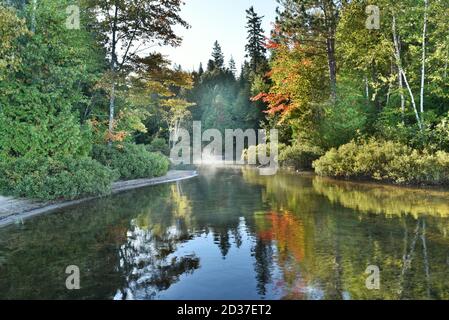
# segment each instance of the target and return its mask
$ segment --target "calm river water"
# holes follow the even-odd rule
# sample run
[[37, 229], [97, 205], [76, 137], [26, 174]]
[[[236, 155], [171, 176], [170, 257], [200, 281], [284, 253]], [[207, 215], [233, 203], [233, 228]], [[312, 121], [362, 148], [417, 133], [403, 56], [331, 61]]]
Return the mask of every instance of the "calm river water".
[[[181, 182], [142, 189], [90, 202], [77, 207], [37, 217], [18, 225], [0, 229], [0, 298], [66, 299], [300, 299], [449, 299], [449, 193], [433, 190], [423, 190], [335, 181], [312, 176], [304, 176], [283, 172], [273, 177], [260, 176], [254, 169], [224, 169], [202, 168], [199, 177]], [[67, 290], [65, 269], [72, 264], [80, 269], [80, 290]], [[366, 287], [368, 266], [376, 266], [380, 270], [379, 290]]]

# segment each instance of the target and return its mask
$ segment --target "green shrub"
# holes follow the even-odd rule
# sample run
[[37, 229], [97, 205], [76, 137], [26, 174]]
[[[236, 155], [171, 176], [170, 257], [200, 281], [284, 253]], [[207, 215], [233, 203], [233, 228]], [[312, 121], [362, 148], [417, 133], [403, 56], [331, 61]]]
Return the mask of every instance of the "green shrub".
[[449, 113], [443, 117], [439, 119], [439, 121], [436, 125], [434, 130], [432, 132], [432, 139], [431, 143], [438, 149], [446, 151], [449, 151]]
[[139, 145], [129, 143], [117, 144], [110, 147], [106, 145], [95, 145], [92, 152], [92, 157], [102, 164], [118, 172], [119, 178], [125, 180], [129, 179], [148, 178], [160, 176], [166, 174], [169, 168], [169, 160], [163, 155], [159, 153], [151, 153], [146, 150], [144, 145]]
[[434, 153], [430, 153], [427, 151], [420, 152], [414, 149], [410, 154], [405, 154], [396, 158], [388, 164], [389, 178], [396, 183], [415, 184], [426, 184], [430, 185], [447, 184], [449, 183], [449, 153], [441, 151]]
[[395, 159], [403, 155], [407, 155], [411, 153], [412, 149], [400, 143], [389, 141], [380, 141], [373, 139], [366, 141], [357, 146], [357, 150], [354, 161], [354, 174], [358, 176], [370, 178], [369, 177], [379, 180], [388, 179], [390, 173], [389, 164]]
[[287, 146], [280, 152], [279, 157], [279, 162], [281, 166], [292, 167], [297, 170], [307, 170], [312, 169], [312, 163], [323, 155], [323, 151], [319, 147], [311, 146], [305, 144], [296, 143], [291, 146]]
[[399, 184], [425, 184], [432, 185], [445, 184], [449, 183], [449, 153], [442, 151], [432, 153], [426, 150], [419, 151], [397, 142], [369, 139], [371, 140], [358, 142], [353, 141], [336, 149], [332, 149], [319, 159], [312, 164], [317, 174], [327, 176], [349, 178], [365, 178], [391, 182]]
[[[256, 164], [260, 164], [258, 160], [262, 157], [270, 157], [271, 153], [270, 146], [272, 144], [268, 143], [270, 144], [260, 144], [256, 146], [251, 146], [248, 148], [243, 150], [241, 157], [242, 160], [248, 163], [250, 158], [250, 155], [253, 156], [255, 155], [258, 163]], [[279, 154], [284, 150], [286, 146], [284, 144], [280, 143], [278, 145], [278, 154]]]
[[259, 155], [265, 156], [269, 156], [270, 152], [269, 148], [270, 147], [265, 144], [260, 144], [256, 146], [254, 145], [250, 146], [246, 149], [243, 150], [241, 158], [246, 162], [249, 162], [250, 158], [256, 156], [258, 160], [259, 159]]
[[156, 138], [146, 147], [147, 151], [152, 152], [159, 152], [167, 156], [169, 156], [170, 152], [170, 149], [168, 144], [165, 139], [161, 138]]
[[349, 143], [342, 146], [337, 149], [333, 148], [330, 150], [323, 156], [319, 159], [313, 162], [313, 166], [316, 172], [320, 175], [326, 176], [341, 177], [349, 177], [354, 176], [354, 169], [355, 157], [357, 150], [357, 144], [353, 141]]
[[21, 157], [23, 158], [10, 159], [0, 163], [0, 191], [2, 194], [41, 200], [65, 199], [70, 200], [90, 196], [105, 195], [111, 193], [111, 185], [116, 176], [113, 171], [103, 166], [99, 163], [89, 158], [71, 159], [73, 158], [62, 158], [58, 159], [50, 158], [37, 158]]

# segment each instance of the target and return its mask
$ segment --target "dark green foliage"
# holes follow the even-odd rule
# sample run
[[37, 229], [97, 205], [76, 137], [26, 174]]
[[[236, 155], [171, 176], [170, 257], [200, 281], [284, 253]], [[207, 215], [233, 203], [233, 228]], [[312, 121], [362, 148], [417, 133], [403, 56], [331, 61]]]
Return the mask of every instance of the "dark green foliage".
[[89, 196], [106, 195], [111, 192], [111, 184], [116, 177], [116, 173], [97, 162], [89, 158], [85, 158], [74, 159], [67, 157], [57, 159], [53, 158], [39, 158], [21, 157], [0, 162], [0, 191], [2, 194], [41, 200], [46, 200], [63, 199], [70, 200]]
[[195, 102], [196, 106], [192, 108], [192, 116], [193, 120], [202, 120], [203, 129], [216, 128], [224, 133], [224, 129], [232, 129], [239, 128], [244, 129], [253, 128], [255, 129], [259, 127], [259, 123], [264, 119], [263, 108], [259, 102], [252, 102], [250, 99], [252, 95], [251, 90], [250, 65], [246, 62], [237, 80], [233, 70], [216, 68], [214, 63], [211, 59], [208, 68], [197, 80], [194, 87], [189, 94], [189, 99]]
[[291, 167], [297, 170], [312, 170], [312, 163], [323, 155], [323, 151], [318, 147], [305, 144], [296, 143], [291, 146], [285, 147], [279, 154], [279, 161], [280, 165], [287, 167]]
[[372, 106], [358, 89], [356, 84], [346, 79], [342, 79], [338, 87], [338, 93], [336, 103], [326, 103], [322, 106], [323, 110], [322, 118], [320, 122], [318, 131], [319, 135], [319, 145], [326, 149], [339, 146], [349, 142], [360, 134], [365, 133], [367, 122], [372, 112]]
[[88, 155], [90, 147], [89, 134], [90, 128], [81, 125], [77, 113], [73, 111], [84, 104], [87, 99], [82, 89], [83, 85], [90, 83], [95, 75], [91, 73], [91, 64], [95, 60], [96, 52], [96, 46], [86, 30], [79, 30], [75, 32], [66, 28], [66, 14], [65, 9], [69, 1], [60, 1], [46, 0], [38, 2], [37, 8], [34, 13], [36, 22], [34, 34], [30, 34], [23, 38], [16, 54], [22, 61], [20, 69], [9, 74], [6, 81], [0, 82], [0, 155], [7, 157], [34, 156], [38, 157], [71, 156], [75, 157]]
[[229, 61], [228, 69], [232, 74], [235, 78], [237, 71], [236, 65], [235, 61], [231, 55], [231, 59]]
[[68, 30], [65, 24], [67, 19], [66, 8], [72, 1], [38, 0], [36, 8], [28, 5], [18, 14], [26, 18], [26, 25], [32, 26], [33, 32], [29, 32], [22, 36], [15, 50], [15, 55], [21, 62], [18, 68], [10, 68], [4, 80], [0, 82], [0, 144], [1, 170], [0, 193], [45, 200], [58, 199], [73, 199], [88, 196], [108, 194], [115, 176], [113, 172], [87, 157], [91, 147], [91, 129], [89, 125], [80, 123], [79, 110], [84, 110], [89, 103], [88, 93], [98, 78], [98, 73], [101, 66], [100, 51], [93, 36], [86, 30], [87, 19], [80, 30]]
[[411, 113], [405, 113], [404, 117], [400, 114], [400, 110], [396, 110], [392, 108], [386, 108], [380, 115], [377, 123], [376, 123], [379, 136], [386, 140], [396, 141], [410, 146], [417, 149], [427, 149], [435, 151], [440, 150], [449, 151], [449, 115], [441, 116], [437, 116], [430, 109], [426, 115], [426, 120], [424, 123], [424, 128], [421, 132], [414, 121], [414, 115]]
[[247, 17], [247, 24], [246, 26], [248, 34], [247, 38], [248, 42], [245, 48], [247, 52], [248, 57], [250, 57], [250, 62], [252, 71], [255, 72], [259, 71], [261, 67], [267, 63], [265, 55], [266, 53], [266, 49], [264, 45], [265, 39], [264, 31], [262, 28], [262, 21], [263, 17], [258, 16], [254, 9], [253, 5], [246, 11]]
[[166, 140], [162, 138], [156, 138], [147, 146], [147, 150], [150, 152], [159, 152], [163, 154], [164, 155], [169, 156], [170, 152], [170, 149], [168, 144]]
[[130, 143], [126, 143], [122, 144], [117, 144], [110, 147], [106, 145], [95, 145], [92, 152], [92, 157], [104, 165], [118, 172], [120, 179], [124, 180], [133, 179], [158, 177], [166, 174], [169, 168], [169, 160], [163, 155], [159, 153], [151, 153], [147, 151], [144, 145], [138, 145]]
[[224, 57], [220, 44], [217, 42], [219, 41], [215, 41], [212, 53], [213, 62], [214, 64], [214, 68], [223, 69], [224, 67]]

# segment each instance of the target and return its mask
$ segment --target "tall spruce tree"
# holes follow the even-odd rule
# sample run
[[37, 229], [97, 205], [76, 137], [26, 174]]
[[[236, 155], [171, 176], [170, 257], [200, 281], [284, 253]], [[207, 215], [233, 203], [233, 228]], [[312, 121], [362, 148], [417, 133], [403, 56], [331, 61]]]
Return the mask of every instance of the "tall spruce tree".
[[212, 55], [213, 60], [215, 67], [216, 68], [223, 69], [224, 67], [224, 55], [221, 48], [220, 43], [219, 45], [218, 41], [215, 41], [213, 48]]
[[231, 56], [229, 63], [229, 67], [228, 65], [229, 70], [233, 75], [235, 78], [237, 70], [235, 61], [233, 57]]
[[262, 22], [263, 16], [258, 16], [258, 14], [254, 11], [254, 7], [251, 7], [246, 11], [247, 15], [247, 23], [246, 27], [248, 31], [248, 35], [247, 38], [248, 42], [245, 47], [245, 49], [247, 52], [247, 57], [249, 57], [252, 71], [257, 72], [260, 66], [266, 62], [266, 49], [264, 45], [265, 40], [264, 31], [262, 27]]

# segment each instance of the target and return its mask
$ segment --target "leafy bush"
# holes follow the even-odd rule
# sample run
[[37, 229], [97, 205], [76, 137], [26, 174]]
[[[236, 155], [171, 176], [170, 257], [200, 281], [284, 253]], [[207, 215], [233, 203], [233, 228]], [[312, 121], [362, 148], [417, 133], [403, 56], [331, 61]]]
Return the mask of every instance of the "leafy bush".
[[0, 163], [0, 191], [2, 194], [41, 200], [68, 199], [69, 200], [89, 196], [105, 195], [111, 193], [111, 185], [116, 176], [113, 171], [103, 166], [99, 163], [89, 158], [71, 159], [73, 158], [62, 158], [58, 159], [50, 158], [39, 158], [21, 157], [23, 158], [10, 159]]
[[251, 155], [253, 158], [255, 154], [258, 160], [259, 156], [260, 155], [265, 156], [269, 156], [270, 153], [269, 148], [266, 144], [260, 144], [256, 146], [254, 145], [250, 146], [246, 149], [243, 150], [241, 158], [246, 162], [249, 162]]
[[289, 167], [293, 167], [297, 170], [305, 170], [312, 169], [312, 163], [323, 155], [323, 151], [319, 147], [311, 146], [304, 144], [296, 143], [291, 146], [287, 146], [280, 152], [279, 159], [279, 163], [283, 166]]
[[393, 182], [399, 184], [426, 184], [433, 185], [449, 183], [449, 153], [442, 151], [432, 153], [426, 150], [419, 151], [398, 142], [387, 141], [371, 140], [358, 142], [353, 141], [337, 149], [333, 148], [322, 157], [313, 163], [315, 170], [319, 175], [336, 177], [353, 178], [367, 178]]
[[438, 120], [440, 121], [435, 125], [435, 130], [432, 131], [433, 135], [432, 136], [432, 143], [435, 147], [435, 148], [449, 152], [449, 112], [448, 114]]
[[152, 152], [159, 152], [167, 156], [169, 156], [170, 152], [170, 148], [165, 139], [161, 138], [156, 138], [146, 147], [147, 151]]
[[449, 184], [449, 153], [442, 151], [438, 151], [435, 153], [430, 153], [427, 151], [420, 152], [414, 149], [410, 154], [404, 154], [394, 159], [389, 165], [389, 178], [396, 183], [417, 184], [427, 184], [432, 185], [445, 184]]
[[93, 158], [102, 164], [118, 172], [120, 179], [129, 179], [148, 178], [160, 176], [166, 174], [169, 168], [169, 160], [163, 155], [159, 153], [151, 153], [146, 150], [144, 145], [138, 145], [130, 143], [126, 143], [122, 144], [117, 144], [110, 147], [106, 145], [95, 145], [92, 152]]
[[[248, 163], [250, 156], [256, 156], [257, 164], [261, 164], [259, 162], [260, 157], [270, 157], [271, 153], [270, 146], [272, 144], [268, 143], [270, 144], [260, 144], [256, 146], [251, 146], [248, 148], [243, 150], [241, 157], [242, 160]], [[281, 153], [285, 146], [284, 144], [279, 143], [278, 146], [278, 153]]]

